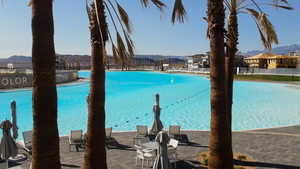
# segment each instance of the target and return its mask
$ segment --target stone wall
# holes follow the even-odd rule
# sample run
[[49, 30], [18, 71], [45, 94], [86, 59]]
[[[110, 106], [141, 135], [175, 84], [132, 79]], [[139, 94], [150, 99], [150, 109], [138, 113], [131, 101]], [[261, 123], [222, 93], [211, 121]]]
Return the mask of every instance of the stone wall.
[[[22, 73], [18, 72], [20, 73], [1, 73], [0, 76], [0, 89], [8, 89], [19, 88], [32, 87], [32, 83], [33, 77], [32, 73]], [[78, 72], [76, 71], [57, 71], [56, 74], [56, 79], [57, 83], [64, 83], [74, 81], [78, 79]]]

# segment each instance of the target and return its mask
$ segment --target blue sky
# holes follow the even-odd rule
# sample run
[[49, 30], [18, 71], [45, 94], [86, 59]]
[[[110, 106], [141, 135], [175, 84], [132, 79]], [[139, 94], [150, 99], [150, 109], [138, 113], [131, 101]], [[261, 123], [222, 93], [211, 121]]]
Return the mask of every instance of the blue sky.
[[[206, 0], [183, 0], [187, 11], [187, 20], [185, 24], [181, 24], [171, 25], [170, 18], [173, 0], [164, 0], [168, 4], [168, 8], [162, 15], [155, 7], [146, 9], [141, 6], [138, 0], [118, 0], [127, 11], [133, 24], [134, 31], [132, 36], [135, 43], [137, 54], [187, 55], [191, 55], [197, 53], [203, 53], [209, 50], [209, 41], [205, 38], [207, 25], [202, 18], [206, 15]], [[90, 54], [89, 33], [87, 16], [86, 14], [84, 0], [54, 0], [55, 43], [56, 52], [62, 54]], [[18, 0], [4, 0], [0, 8], [0, 58], [4, 58], [13, 55], [31, 55], [31, 8], [27, 6], [28, 1]], [[299, 32], [300, 26], [300, 0], [289, 0], [296, 10], [288, 11], [266, 8], [270, 18], [278, 33], [280, 42], [279, 46], [283, 45], [300, 44], [300, 36]], [[261, 43], [253, 21], [248, 15], [239, 14], [239, 25], [240, 39], [239, 50], [244, 51], [263, 48]], [[268, 0], [263, 1], [268, 3]]]

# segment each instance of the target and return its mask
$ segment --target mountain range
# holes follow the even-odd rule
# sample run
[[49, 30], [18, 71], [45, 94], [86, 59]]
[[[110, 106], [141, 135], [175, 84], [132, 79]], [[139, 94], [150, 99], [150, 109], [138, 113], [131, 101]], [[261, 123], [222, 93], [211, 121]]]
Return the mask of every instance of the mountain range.
[[[153, 55], [135, 55], [134, 59], [135, 58], [140, 59], [150, 59], [154, 61], [160, 60], [163, 59], [186, 60], [186, 56], [173, 56]], [[31, 57], [29, 56], [20, 56], [14, 55], [16, 56], [11, 56], [7, 58], [0, 58], [0, 63], [24, 63], [31, 62]], [[292, 45], [280, 46], [272, 49], [271, 52], [277, 54], [281, 54], [281, 55], [298, 50], [300, 51], [300, 45], [294, 44]], [[90, 56], [88, 55], [80, 55], [62, 54], [57, 54], [60, 56], [68, 60], [78, 60], [81, 62], [89, 62], [90, 60]], [[245, 56], [251, 56], [256, 55], [260, 53], [266, 52], [270, 52], [267, 50], [253, 50], [249, 51], [240, 53]]]
[[[20, 62], [31, 62], [31, 60], [32, 60], [30, 56], [19, 56], [15, 55], [7, 58], [0, 58], [0, 62], [13, 62], [11, 63]], [[167, 58], [170, 59], [170, 58], [175, 59], [185, 59], [185, 56], [172, 56], [154, 55], [135, 55], [134, 58], [145, 58], [154, 60], [158, 60]], [[58, 54], [58, 56], [60, 56], [66, 59], [75, 60], [81, 60], [90, 59], [90, 56], [88, 55], [80, 55], [62, 54]]]

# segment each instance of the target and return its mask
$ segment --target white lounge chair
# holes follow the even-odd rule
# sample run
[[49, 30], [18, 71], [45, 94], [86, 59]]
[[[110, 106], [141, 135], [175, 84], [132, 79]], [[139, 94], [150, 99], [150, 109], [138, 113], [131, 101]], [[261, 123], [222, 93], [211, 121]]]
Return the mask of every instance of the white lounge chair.
[[182, 128], [178, 125], [170, 125], [169, 128], [169, 137], [173, 138], [177, 138], [181, 140], [182, 139], [181, 135], [181, 131], [180, 128]]
[[77, 149], [81, 146], [83, 146], [84, 142], [83, 135], [83, 131], [81, 130], [71, 130], [71, 132], [69, 136], [69, 151], [71, 151], [71, 147], [72, 145], [75, 146], [77, 152], [79, 150]]
[[148, 129], [146, 125], [138, 125], [136, 126], [137, 130], [137, 135], [140, 136], [144, 136], [144, 137], [148, 136]]
[[105, 128], [106, 136], [106, 138], [111, 138], [112, 130], [112, 128]]
[[108, 128], [105, 128], [106, 138], [106, 145], [108, 145], [114, 142], [114, 140], [112, 136], [111, 137], [112, 131], [112, 127]]
[[149, 149], [143, 149], [141, 146], [135, 145], [136, 153], [137, 151], [136, 158], [136, 167], [138, 164], [138, 160], [141, 160], [142, 162], [142, 169], [144, 168], [144, 164], [145, 160], [147, 162], [147, 166], [149, 166], [150, 162], [154, 162], [156, 155], [155, 150]]
[[179, 141], [172, 138], [171, 138], [168, 144], [168, 157], [171, 163], [173, 163], [174, 161], [175, 167], [176, 169], [177, 155], [177, 149]]
[[32, 130], [28, 131], [25, 131], [22, 133], [24, 141], [24, 145], [23, 149], [30, 154], [32, 153]]

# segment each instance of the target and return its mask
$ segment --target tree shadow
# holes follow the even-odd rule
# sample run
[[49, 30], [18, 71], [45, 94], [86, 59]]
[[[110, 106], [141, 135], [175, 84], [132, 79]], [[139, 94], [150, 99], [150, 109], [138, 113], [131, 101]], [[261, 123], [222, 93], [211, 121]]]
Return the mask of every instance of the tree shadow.
[[130, 151], [134, 151], [136, 150], [131, 147], [127, 145], [121, 144], [114, 138], [110, 138], [112, 139], [107, 143], [106, 144], [107, 149], [110, 149], [108, 150], [113, 149], [125, 150]]
[[187, 160], [186, 160], [179, 160], [181, 161], [177, 161], [176, 164], [176, 169], [208, 169], [199, 165], [201, 164], [197, 161]]
[[234, 164], [236, 165], [247, 166], [259, 167], [274, 168], [283, 169], [281, 168], [288, 169], [300, 169], [300, 166], [295, 166], [283, 164], [268, 163], [264, 162], [254, 162], [246, 161], [234, 160]]
[[62, 162], [61, 166], [71, 168], [80, 168], [80, 166], [71, 164], [63, 164]]

